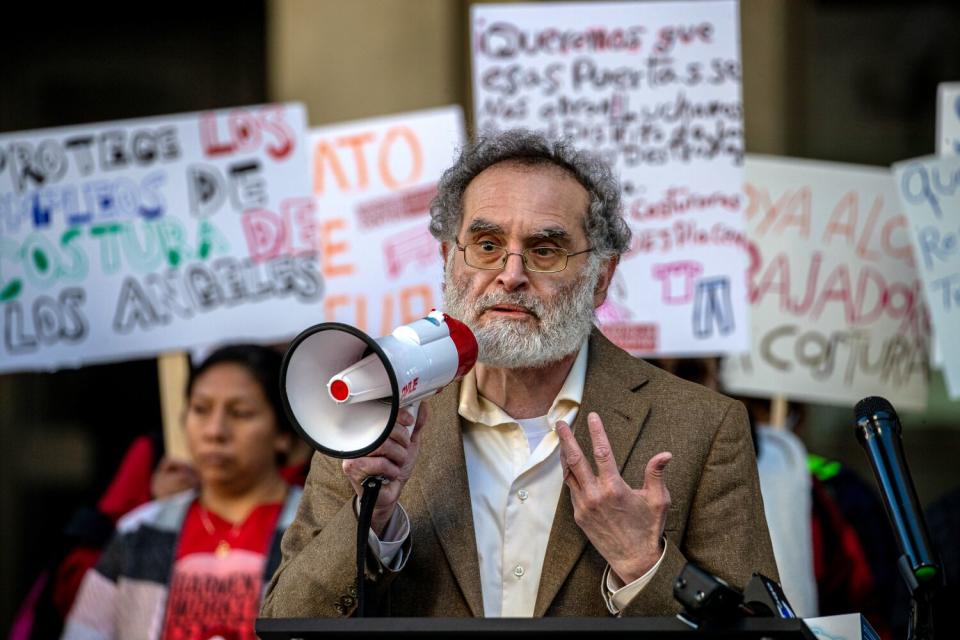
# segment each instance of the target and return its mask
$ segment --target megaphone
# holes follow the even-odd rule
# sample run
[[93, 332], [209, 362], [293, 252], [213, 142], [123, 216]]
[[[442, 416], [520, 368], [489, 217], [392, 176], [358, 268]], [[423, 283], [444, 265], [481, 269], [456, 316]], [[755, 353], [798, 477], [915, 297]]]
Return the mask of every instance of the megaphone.
[[415, 413], [421, 400], [440, 391], [448, 384], [463, 377], [475, 365], [478, 349], [474, 335], [466, 325], [438, 311], [434, 311], [423, 318], [396, 328], [391, 334], [375, 339], [355, 327], [340, 323], [324, 323], [308, 328], [293, 340], [284, 357], [281, 370], [281, 394], [288, 417], [301, 436], [318, 451], [335, 458], [354, 458], [366, 455], [378, 448], [389, 436], [401, 408], [410, 407]]

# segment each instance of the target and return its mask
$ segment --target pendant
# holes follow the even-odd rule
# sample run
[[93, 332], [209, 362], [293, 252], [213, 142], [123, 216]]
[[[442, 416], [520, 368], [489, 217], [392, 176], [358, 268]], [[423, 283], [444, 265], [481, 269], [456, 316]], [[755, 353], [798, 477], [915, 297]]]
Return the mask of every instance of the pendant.
[[223, 558], [227, 556], [230, 552], [231, 548], [228, 542], [222, 539], [217, 545], [215, 550], [215, 554], [217, 558]]

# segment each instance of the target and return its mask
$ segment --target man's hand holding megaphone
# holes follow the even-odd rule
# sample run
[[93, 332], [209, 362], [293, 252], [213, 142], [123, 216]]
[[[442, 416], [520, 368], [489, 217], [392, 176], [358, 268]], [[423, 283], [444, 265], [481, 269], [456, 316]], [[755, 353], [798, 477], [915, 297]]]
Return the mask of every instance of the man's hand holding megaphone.
[[385, 528], [392, 516], [403, 488], [412, 473], [419, 453], [420, 443], [420, 432], [428, 414], [427, 404], [421, 404], [416, 418], [406, 409], [401, 409], [388, 439], [375, 451], [364, 457], [343, 460], [342, 469], [358, 496], [363, 494], [363, 481], [370, 476], [379, 476], [385, 479], [377, 498], [372, 517], [371, 528], [378, 537], [382, 537]]
[[288, 416], [301, 436], [321, 453], [344, 460], [342, 469], [358, 496], [363, 496], [365, 478], [374, 477], [384, 478], [372, 516], [372, 528], [379, 537], [390, 520], [404, 485], [411, 475], [419, 452], [421, 429], [427, 414], [426, 405], [420, 403], [467, 373], [477, 360], [478, 348], [475, 337], [467, 326], [441, 312], [433, 311], [425, 317], [394, 329], [391, 334], [375, 339], [356, 328], [338, 323], [325, 323], [309, 328], [294, 339], [285, 357], [281, 372], [281, 390]]

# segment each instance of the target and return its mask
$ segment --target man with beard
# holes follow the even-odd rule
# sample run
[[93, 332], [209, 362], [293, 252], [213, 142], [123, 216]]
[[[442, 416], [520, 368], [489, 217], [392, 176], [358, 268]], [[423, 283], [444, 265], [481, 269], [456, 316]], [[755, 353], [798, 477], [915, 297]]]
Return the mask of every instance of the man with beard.
[[412, 417], [403, 411], [388, 441], [370, 456], [341, 462], [315, 455], [298, 516], [283, 539], [283, 561], [269, 587], [262, 614], [269, 617], [324, 617], [350, 615], [355, 607], [354, 552], [357, 500], [363, 479], [376, 474], [390, 479], [377, 499], [370, 542], [377, 561], [368, 565], [367, 578], [385, 616], [669, 615], [681, 609], [672, 596], [673, 581], [688, 560], [742, 588], [754, 570], [776, 579], [777, 574], [764, 516], [746, 413], [741, 403], [672, 376], [618, 349], [593, 327], [594, 310], [603, 303], [620, 255], [629, 249], [630, 232], [621, 215], [618, 187], [607, 166], [561, 143], [552, 144], [530, 131], [507, 131], [463, 150], [457, 163], [444, 174], [431, 209], [431, 232], [440, 242], [445, 265], [444, 292], [446, 312], [470, 325], [481, 351], [473, 372], [422, 405], [411, 436]]

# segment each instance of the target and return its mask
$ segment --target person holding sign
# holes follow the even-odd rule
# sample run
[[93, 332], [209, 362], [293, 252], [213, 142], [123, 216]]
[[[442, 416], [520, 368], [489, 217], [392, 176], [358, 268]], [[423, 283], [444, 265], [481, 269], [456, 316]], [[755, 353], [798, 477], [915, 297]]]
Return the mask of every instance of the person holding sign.
[[293, 433], [284, 417], [279, 398], [280, 354], [264, 346], [239, 345], [216, 349], [189, 377], [184, 429], [201, 487], [143, 505], [120, 520], [116, 533], [93, 570], [87, 572], [65, 626], [63, 638], [194, 638], [205, 637], [255, 638], [253, 623], [260, 603], [263, 583], [279, 564], [280, 535], [292, 519], [302, 490], [287, 485], [277, 467], [292, 443]]
[[619, 188], [608, 166], [563, 143], [550, 143], [535, 133], [515, 129], [491, 136], [463, 150], [457, 163], [444, 174], [431, 209], [431, 232], [440, 241], [445, 265], [445, 312], [471, 326], [480, 346], [478, 366], [458, 384], [451, 384], [422, 407], [412, 438], [404, 431], [414, 420], [403, 412], [389, 443], [368, 456], [339, 463], [315, 454], [301, 507], [282, 544], [283, 560], [268, 589], [261, 615], [268, 617], [334, 617], [354, 613], [355, 489], [366, 476], [383, 475], [392, 480], [378, 498], [370, 542], [377, 559], [366, 574], [385, 616], [539, 616], [666, 615], [681, 610], [672, 593], [674, 580], [688, 560], [742, 588], [754, 570], [776, 580], [777, 572], [766, 526], [746, 412], [741, 403], [675, 377], [620, 350], [593, 326], [595, 309], [602, 304], [620, 257], [630, 247], [630, 231], [620, 212]]

